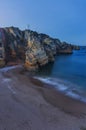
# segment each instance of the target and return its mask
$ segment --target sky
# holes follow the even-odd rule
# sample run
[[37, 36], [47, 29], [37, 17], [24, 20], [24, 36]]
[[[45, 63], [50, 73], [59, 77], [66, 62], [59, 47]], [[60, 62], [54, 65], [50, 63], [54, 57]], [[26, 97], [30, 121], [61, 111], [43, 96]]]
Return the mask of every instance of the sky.
[[58, 38], [62, 41], [65, 41], [73, 44], [80, 45], [86, 45], [86, 0], [0, 0], [0, 27], [4, 27], [13, 26], [18, 27], [21, 29], [26, 29], [28, 28], [32, 30], [36, 31], [40, 33], [45, 33], [51, 36], [51, 37]]

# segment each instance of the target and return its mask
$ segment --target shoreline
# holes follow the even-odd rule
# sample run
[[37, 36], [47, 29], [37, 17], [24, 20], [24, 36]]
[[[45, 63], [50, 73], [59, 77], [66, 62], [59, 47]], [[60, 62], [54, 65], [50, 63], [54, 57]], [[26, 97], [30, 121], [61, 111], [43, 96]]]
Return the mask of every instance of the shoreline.
[[59, 91], [64, 94], [68, 96], [69, 97], [79, 100], [85, 103], [86, 103], [86, 98], [83, 94], [83, 92], [80, 92], [82, 91], [75, 89], [79, 86], [67, 81], [65, 82], [64, 80], [57, 78], [49, 77], [45, 77], [33, 76], [33, 78], [38, 80], [39, 81], [40, 81], [45, 84], [47, 84], [51, 86], [52, 84], [52, 88], [57, 89], [55, 90]]
[[[36, 77], [35, 79], [34, 75], [31, 75], [29, 71], [28, 74], [26, 74], [27, 72], [26, 73], [24, 69], [23, 71], [22, 65], [15, 65], [17, 66], [12, 66], [6, 67], [1, 69], [1, 72], [4, 72], [4, 74], [11, 72], [15, 72], [14, 73], [20, 70], [20, 72], [19, 73], [27, 78], [29, 78], [29, 82], [36, 86], [37, 91], [41, 92], [42, 96], [44, 97], [46, 101], [53, 105], [53, 106], [58, 107], [65, 112], [75, 115], [79, 115], [77, 114], [80, 113], [80, 115], [86, 114], [85, 107], [86, 109], [86, 102], [83, 101], [78, 98], [73, 97], [67, 94], [64, 93], [66, 92], [59, 90], [61, 89], [57, 89], [54, 85], [55, 84], [52, 84], [45, 82], [41, 80], [39, 79], [41, 78]], [[78, 106], [82, 105], [81, 106], [83, 107], [78, 107], [79, 108], [77, 112], [77, 105]], [[75, 109], [76, 110], [72, 109], [71, 105], [72, 107], [74, 105]], [[59, 101], [60, 99], [60, 103]]]
[[51, 85], [46, 84], [38, 80], [33, 78], [34, 77], [29, 74], [25, 74], [25, 73], [22, 69], [24, 68], [21, 66], [17, 66], [13, 68], [9, 68], [8, 72], [7, 69], [0, 71], [0, 80], [1, 78], [0, 87], [0, 97], [1, 95], [0, 102], [0, 129], [2, 130], [6, 129], [7, 130], [27, 130], [53, 130], [81, 130], [81, 128], [86, 128], [86, 104], [80, 101], [78, 101], [69, 97], [58, 91]]
[[67, 113], [69, 113], [75, 116], [81, 116], [86, 115], [86, 103], [79, 100], [71, 97], [67, 95], [66, 95], [62, 92], [58, 90], [54, 87], [53, 86], [53, 85], [48, 84], [41, 81], [37, 79], [35, 79], [32, 77], [31, 76], [30, 81], [35, 85], [39, 87], [37, 88], [42, 94], [46, 101], [53, 105], [53, 106], [58, 107], [63, 111]]

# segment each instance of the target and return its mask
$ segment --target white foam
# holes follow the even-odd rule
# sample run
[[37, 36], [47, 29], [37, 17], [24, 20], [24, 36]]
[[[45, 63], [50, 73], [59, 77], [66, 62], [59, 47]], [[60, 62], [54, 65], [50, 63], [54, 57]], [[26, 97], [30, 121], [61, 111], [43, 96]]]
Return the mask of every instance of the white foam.
[[15, 66], [5, 67], [1, 69], [0, 70], [2, 72], [6, 72], [13, 69], [20, 67], [21, 67], [21, 65], [17, 65]]
[[51, 84], [54, 85], [57, 83], [51, 81], [50, 78], [44, 78], [38, 77], [34, 77], [34, 78], [39, 80], [45, 83]]
[[75, 93], [71, 92], [67, 92], [66, 95], [73, 98], [81, 101], [85, 103], [86, 103], [86, 97], [84, 97]]
[[68, 87], [63, 84], [57, 83], [57, 86], [60, 91], [64, 91], [68, 89]]
[[70, 91], [66, 93], [66, 95], [76, 99], [81, 99], [81, 96], [77, 94]]
[[38, 77], [34, 77], [34, 78], [39, 80], [45, 83], [47, 83], [54, 86], [55, 88], [61, 90], [61, 91], [65, 91], [68, 87], [65, 85], [58, 82], [58, 79], [57, 81], [52, 78], [44, 78]]
[[[80, 95], [77, 93], [75, 93], [72, 91], [74, 87], [74, 85], [70, 84], [70, 86], [68, 82], [68, 84], [63, 82], [62, 80], [57, 79], [53, 78], [49, 78], [48, 76], [48, 78], [44, 77], [34, 77], [34, 78], [39, 80], [45, 83], [52, 85], [58, 90], [62, 92], [64, 92], [64, 94], [75, 99], [80, 100], [84, 102], [86, 102], [86, 97], [84, 97]], [[76, 85], [75, 86], [76, 88]]]
[[10, 82], [12, 80], [8, 78], [3, 78], [2, 80], [3, 84], [5, 82]]

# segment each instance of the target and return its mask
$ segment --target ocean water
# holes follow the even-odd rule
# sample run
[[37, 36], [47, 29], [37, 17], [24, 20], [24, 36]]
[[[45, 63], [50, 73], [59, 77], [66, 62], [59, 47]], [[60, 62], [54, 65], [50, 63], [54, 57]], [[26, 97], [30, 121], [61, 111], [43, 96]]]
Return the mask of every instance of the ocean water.
[[38, 79], [43, 81], [44, 82], [51, 84], [57, 89], [58, 89], [63, 92], [67, 95], [72, 96], [74, 98], [79, 98], [77, 99], [82, 100], [86, 102], [86, 47], [84, 50], [81, 46], [81, 49], [77, 51], [73, 51], [73, 54], [67, 55], [59, 55], [55, 57], [55, 62], [53, 63], [51, 63], [44, 67], [39, 70], [36, 75], [35, 78], [39, 78]]

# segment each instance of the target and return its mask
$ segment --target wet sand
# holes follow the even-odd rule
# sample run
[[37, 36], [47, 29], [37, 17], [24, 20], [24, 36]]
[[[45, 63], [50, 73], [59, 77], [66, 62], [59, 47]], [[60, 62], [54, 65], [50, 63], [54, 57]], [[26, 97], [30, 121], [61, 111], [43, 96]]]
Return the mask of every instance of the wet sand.
[[74, 116], [79, 116], [77, 117], [81, 116], [85, 116], [86, 114], [86, 104], [84, 102], [80, 101], [77, 99], [75, 99], [66, 95], [60, 91], [56, 90], [54, 86], [51, 85], [51, 86], [40, 81], [36, 79], [32, 78], [30, 78], [30, 81], [34, 84], [40, 87], [37, 89], [40, 90], [40, 91], [45, 99], [47, 99], [45, 100], [53, 105], [53, 106], [58, 107], [65, 112], [66, 112], [73, 115]]
[[86, 128], [86, 104], [72, 98], [71, 98], [56, 90], [53, 87], [38, 80], [33, 78], [31, 75], [27, 76], [24, 72], [22, 67], [18, 67], [8, 71], [0, 71], [0, 130], [81, 130], [81, 128]]

